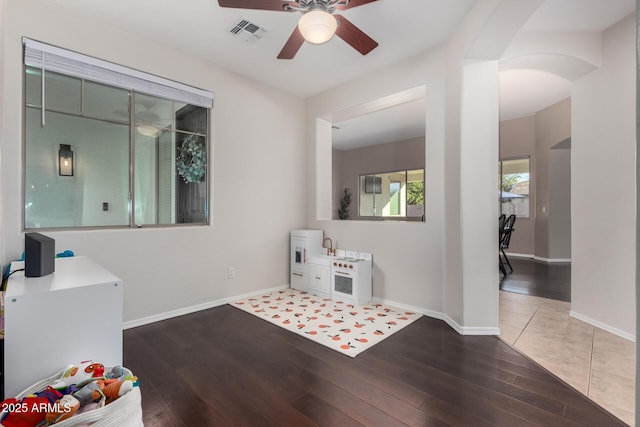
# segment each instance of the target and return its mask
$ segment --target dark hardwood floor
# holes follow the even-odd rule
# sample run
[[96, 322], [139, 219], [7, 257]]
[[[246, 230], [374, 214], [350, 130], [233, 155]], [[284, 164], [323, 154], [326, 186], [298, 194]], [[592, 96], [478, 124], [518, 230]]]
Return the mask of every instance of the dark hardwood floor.
[[[529, 259], [510, 257], [509, 259], [513, 267], [513, 272], [506, 275], [500, 274], [500, 290], [552, 299], [569, 302], [571, 301], [571, 264], [567, 263], [556, 263], [550, 264]], [[509, 269], [507, 265], [507, 273]]]
[[495, 337], [461, 336], [441, 321], [424, 317], [353, 359], [229, 306], [219, 307], [124, 331], [124, 363], [140, 378], [145, 426], [341, 426], [534, 426], [619, 426], [624, 424]]

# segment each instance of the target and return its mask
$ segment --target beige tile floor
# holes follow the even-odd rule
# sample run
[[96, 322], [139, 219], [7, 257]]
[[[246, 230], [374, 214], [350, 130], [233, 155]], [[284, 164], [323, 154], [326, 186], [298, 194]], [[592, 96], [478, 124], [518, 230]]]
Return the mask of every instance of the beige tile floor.
[[628, 424], [633, 426], [635, 414], [635, 343], [569, 316], [570, 303], [537, 297], [500, 291], [500, 338], [523, 353]]

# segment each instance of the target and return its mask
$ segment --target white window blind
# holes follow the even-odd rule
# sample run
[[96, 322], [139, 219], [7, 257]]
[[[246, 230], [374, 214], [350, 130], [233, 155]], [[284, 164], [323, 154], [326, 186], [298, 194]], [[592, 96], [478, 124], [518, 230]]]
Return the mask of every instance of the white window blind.
[[24, 61], [25, 65], [31, 66], [97, 82], [143, 93], [207, 108], [212, 108], [214, 95], [210, 92], [126, 67], [36, 41], [23, 37], [24, 51]]

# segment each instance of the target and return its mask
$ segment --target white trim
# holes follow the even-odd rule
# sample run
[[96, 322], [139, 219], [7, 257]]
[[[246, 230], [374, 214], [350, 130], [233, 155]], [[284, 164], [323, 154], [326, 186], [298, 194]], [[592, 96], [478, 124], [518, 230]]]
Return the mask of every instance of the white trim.
[[220, 306], [236, 300], [243, 299], [262, 294], [289, 288], [289, 285], [285, 285], [257, 291], [249, 293], [216, 300], [188, 307], [186, 307], [146, 317], [123, 322], [123, 330], [129, 329], [164, 320], [212, 308]]
[[126, 89], [175, 100], [207, 108], [212, 108], [214, 96], [212, 92], [197, 88], [171, 80], [113, 63], [23, 37], [22, 41], [24, 46], [24, 63], [27, 65], [68, 75]]
[[541, 257], [531, 254], [512, 253], [506, 252], [507, 256], [516, 258], [520, 258], [531, 259], [547, 263], [571, 263], [571, 258], [547, 258]]
[[535, 256], [532, 254], [528, 254], [514, 253], [506, 252], [507, 256], [518, 258], [533, 259]]
[[545, 262], [550, 264], [553, 263], [571, 263], [571, 259], [569, 258], [546, 258], [535, 256], [532, 258], [537, 261]]
[[385, 304], [422, 314], [428, 317], [444, 321], [446, 323], [460, 335], [500, 335], [500, 331], [499, 327], [466, 327], [460, 325], [449, 316], [440, 312], [428, 309], [400, 303], [382, 298], [372, 297], [374, 302]]
[[[254, 292], [244, 294], [212, 301], [188, 307], [178, 309], [142, 318], [127, 321], [123, 323], [123, 330], [137, 327], [204, 310], [220, 306], [234, 301], [285, 289], [289, 289], [290, 285], [283, 285], [277, 287], [259, 290]], [[393, 306], [418, 313], [436, 319], [441, 320], [448, 324], [454, 330], [461, 335], [500, 335], [500, 329], [497, 327], [469, 327], [461, 326], [449, 316], [440, 312], [424, 308], [409, 305], [381, 298], [374, 297], [372, 301]]]
[[636, 342], [636, 336], [628, 333], [619, 329], [606, 324], [571, 310], [569, 314], [570, 316], [589, 324], [596, 327], [633, 342]]

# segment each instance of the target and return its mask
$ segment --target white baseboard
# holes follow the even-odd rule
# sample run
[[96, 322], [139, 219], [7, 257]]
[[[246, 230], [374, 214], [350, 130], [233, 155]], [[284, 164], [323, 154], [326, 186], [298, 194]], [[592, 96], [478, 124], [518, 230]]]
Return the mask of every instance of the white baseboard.
[[507, 256], [510, 257], [518, 258], [531, 259], [547, 263], [571, 263], [571, 258], [547, 258], [541, 257], [531, 254], [514, 253], [506, 252]]
[[581, 314], [574, 311], [570, 311], [570, 316], [611, 333], [633, 342], [636, 342], [636, 336], [628, 333], [619, 329], [606, 324]]
[[[239, 295], [233, 296], [196, 305], [169, 311], [146, 317], [124, 322], [123, 327], [124, 330], [137, 327], [212, 308], [226, 304], [233, 301], [284, 289], [288, 289], [290, 285], [284, 285]], [[381, 298], [374, 297], [372, 301], [393, 306], [425, 315], [425, 316], [437, 319], [442, 320], [458, 333], [461, 335], [499, 335], [501, 330], [497, 327], [465, 327], [460, 325], [447, 315], [437, 311], [396, 302]]]
[[460, 335], [500, 335], [500, 329], [497, 327], [465, 327], [460, 325], [447, 315], [440, 312], [428, 309], [400, 303], [386, 299], [374, 297], [372, 301], [400, 308], [422, 314], [428, 317], [444, 321], [446, 323]]
[[290, 285], [284, 285], [276, 287], [257, 291], [245, 294], [233, 296], [196, 305], [173, 310], [142, 318], [124, 322], [123, 327], [124, 330], [180, 316], [212, 308], [226, 304], [233, 301], [284, 289], [288, 289]]
[[504, 252], [508, 255], [507, 256], [516, 258], [533, 259], [535, 255], [531, 254], [515, 253], [508, 252]]
[[532, 258], [535, 260], [544, 262], [549, 263], [571, 263], [571, 259], [569, 258], [546, 258], [535, 256]]

